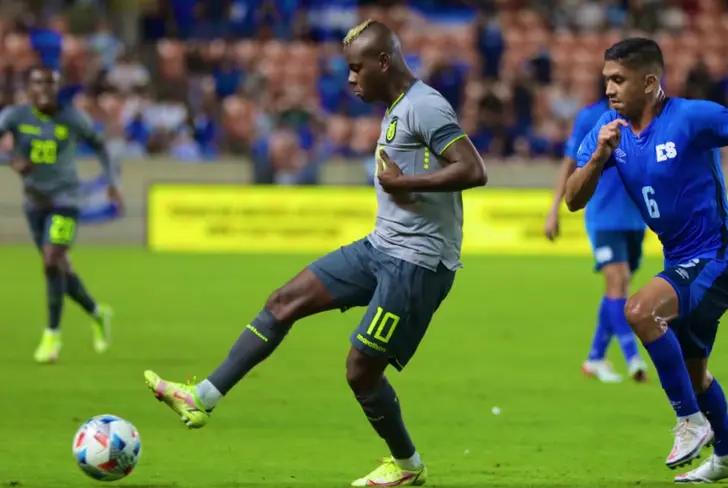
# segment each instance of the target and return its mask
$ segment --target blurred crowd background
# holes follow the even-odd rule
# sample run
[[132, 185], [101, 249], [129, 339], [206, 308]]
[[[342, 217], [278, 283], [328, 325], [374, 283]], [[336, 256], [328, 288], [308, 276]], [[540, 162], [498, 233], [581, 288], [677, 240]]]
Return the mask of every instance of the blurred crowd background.
[[[63, 76], [62, 98], [89, 113], [114, 149], [125, 157], [143, 159], [159, 153], [184, 163], [206, 164], [230, 156], [254, 161], [257, 182], [316, 184], [319, 167], [335, 156], [370, 166], [384, 107], [367, 105], [355, 98], [347, 87], [347, 65], [341, 55], [341, 41], [349, 28], [366, 18], [382, 19], [400, 34], [410, 67], [451, 102], [480, 152], [501, 161], [559, 160], [573, 119], [580, 108], [601, 96], [600, 74], [603, 50], [626, 35], [649, 35], [660, 41], [669, 67], [664, 80], [668, 94], [709, 99], [725, 104], [728, 100], [728, 57], [723, 46], [728, 30], [726, 0], [423, 0], [370, 2], [351, 0], [22, 0], [0, 0], [0, 102], [4, 105], [24, 102], [24, 77], [29, 67], [38, 62], [59, 68]], [[4, 139], [1, 147], [7, 151], [12, 141]]]

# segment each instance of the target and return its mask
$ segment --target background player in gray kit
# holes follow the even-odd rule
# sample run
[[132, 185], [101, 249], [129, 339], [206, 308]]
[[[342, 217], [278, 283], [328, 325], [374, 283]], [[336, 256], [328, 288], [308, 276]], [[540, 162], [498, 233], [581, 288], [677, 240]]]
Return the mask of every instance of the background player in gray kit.
[[399, 486], [424, 484], [428, 474], [404, 425], [397, 395], [383, 374], [390, 364], [400, 371], [413, 356], [436, 310], [449, 292], [460, 263], [463, 215], [461, 191], [486, 184], [485, 164], [459, 125], [451, 105], [435, 90], [415, 78], [404, 61], [398, 38], [383, 24], [369, 20], [351, 30], [344, 41], [344, 53], [350, 68], [349, 82], [357, 95], [367, 102], [385, 102], [388, 106], [377, 147], [377, 176], [375, 185], [378, 207], [375, 228], [370, 235], [320, 258], [270, 296], [260, 314], [247, 325], [225, 360], [206, 380], [194, 386], [165, 381], [152, 371], [145, 372], [145, 380], [157, 397], [171, 407], [190, 428], [203, 427], [216, 404], [245, 374], [275, 351], [297, 319], [328, 310], [367, 307], [363, 318], [351, 337], [352, 346], [347, 359], [347, 381], [371, 424], [388, 445], [391, 455], [376, 470], [353, 482], [353, 486]]
[[14, 106], [5, 109], [0, 115], [0, 134], [13, 133], [14, 145], [11, 166], [22, 178], [24, 193], [24, 207], [34, 242], [42, 254], [47, 289], [48, 325], [35, 352], [35, 360], [42, 363], [52, 362], [58, 359], [61, 346], [60, 325], [64, 299], [66, 294], [83, 308], [93, 319], [94, 349], [101, 354], [108, 348], [111, 312], [108, 306], [98, 304], [90, 295], [79, 277], [71, 266], [68, 253], [76, 235], [80, 201], [80, 183], [75, 156], [76, 140], [84, 140], [98, 154], [103, 170], [110, 183], [108, 194], [111, 201], [121, 207], [123, 202], [117, 186], [117, 178], [103, 140], [95, 131], [89, 119], [71, 106], [58, 106], [59, 74], [49, 68], [37, 67], [29, 71], [28, 89], [31, 104]]

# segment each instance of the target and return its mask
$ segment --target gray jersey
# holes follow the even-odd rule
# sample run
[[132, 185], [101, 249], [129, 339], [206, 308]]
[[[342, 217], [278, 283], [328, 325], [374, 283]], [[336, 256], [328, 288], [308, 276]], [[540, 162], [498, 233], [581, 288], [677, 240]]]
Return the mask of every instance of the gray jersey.
[[[462, 197], [460, 192], [442, 192], [412, 193], [402, 197], [395, 197], [383, 191], [375, 177], [375, 184], [378, 206], [375, 229], [368, 237], [372, 245], [389, 255], [435, 271], [441, 262], [450, 270], [460, 268], [463, 216]], [[377, 160], [380, 149], [384, 149], [392, 161], [397, 164], [405, 175], [414, 175], [437, 171], [447, 164], [439, 157], [448, 146], [465, 135], [450, 104], [439, 92], [418, 80], [389, 108], [383, 120], [377, 150]]]
[[37, 111], [30, 105], [8, 107], [0, 113], [0, 133], [12, 132], [14, 139], [13, 156], [27, 159], [33, 163], [34, 170], [23, 177], [23, 183], [26, 196], [26, 204], [32, 206], [77, 207], [80, 203], [79, 187], [80, 183], [76, 161], [76, 142], [83, 139], [98, 155], [104, 172], [111, 183], [116, 183], [116, 175], [102, 137], [96, 133], [90, 119], [73, 107], [62, 108], [55, 116], [47, 116]]

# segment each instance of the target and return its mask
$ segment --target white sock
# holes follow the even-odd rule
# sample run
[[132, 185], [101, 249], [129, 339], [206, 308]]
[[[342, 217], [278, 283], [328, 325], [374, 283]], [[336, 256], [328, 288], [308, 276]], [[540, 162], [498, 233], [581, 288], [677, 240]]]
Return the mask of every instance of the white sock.
[[403, 460], [395, 459], [396, 464], [400, 467], [405, 470], [415, 471], [423, 468], [423, 463], [421, 458], [418, 452], [416, 452], [409, 458]]
[[196, 385], [195, 390], [200, 401], [206, 410], [212, 410], [223, 397], [223, 396], [209, 380], [207, 379]]
[[51, 334], [56, 336], [60, 335], [60, 330], [58, 329], [53, 329], [47, 328], [45, 329], [46, 333]]
[[699, 424], [703, 424], [707, 422], [708, 422], [704, 415], [700, 412], [696, 412], [696, 413], [683, 417], [678, 417], [678, 420], [688, 419], [691, 423]]

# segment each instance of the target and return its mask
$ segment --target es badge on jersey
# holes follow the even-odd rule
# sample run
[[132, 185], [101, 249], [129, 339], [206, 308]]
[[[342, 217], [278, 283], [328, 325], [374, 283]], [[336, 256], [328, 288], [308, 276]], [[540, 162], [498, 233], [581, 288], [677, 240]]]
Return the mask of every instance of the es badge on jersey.
[[396, 131], [397, 127], [398, 119], [397, 117], [394, 117], [390, 122], [388, 127], [387, 130], [385, 138], [387, 143], [391, 143], [394, 139], [396, 135]]

